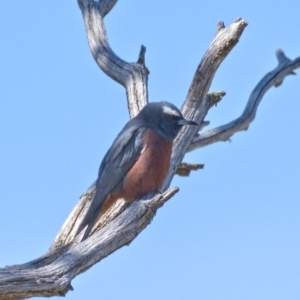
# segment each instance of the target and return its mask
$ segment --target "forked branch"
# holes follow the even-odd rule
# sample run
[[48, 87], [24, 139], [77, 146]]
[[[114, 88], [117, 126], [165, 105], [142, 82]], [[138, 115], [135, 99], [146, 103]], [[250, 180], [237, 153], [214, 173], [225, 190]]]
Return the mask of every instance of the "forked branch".
[[[199, 122], [199, 124], [206, 124], [203, 120], [209, 108], [222, 98], [225, 92], [216, 93], [211, 95], [207, 95], [213, 77], [219, 65], [237, 42], [247, 24], [244, 20], [238, 19], [227, 27], [220, 29], [214, 39], [197, 69], [187, 98], [184, 104], [185, 114], [189, 119], [193, 119]], [[73, 241], [79, 225], [89, 207], [95, 188], [92, 184], [87, 193], [83, 195], [78, 203], [63, 226], [52, 245], [52, 248], [64, 245]], [[199, 128], [189, 130], [185, 129], [181, 131], [174, 143], [171, 162], [171, 166], [161, 191], [165, 192], [168, 188], [178, 166], [181, 162], [187, 149]], [[115, 208], [111, 211], [111, 215], [107, 216], [108, 220], [113, 219], [118, 213], [124, 209], [123, 204], [119, 202]], [[102, 227], [102, 224], [98, 224], [96, 227]]]
[[[170, 169], [162, 189], [162, 194], [156, 193], [136, 201], [128, 207], [121, 200], [111, 209], [97, 225], [92, 235], [84, 241], [79, 243], [81, 236], [75, 237], [75, 232], [89, 206], [95, 189], [94, 184], [82, 196], [53, 242], [49, 251], [44, 256], [26, 264], [7, 267], [0, 270], [0, 299], [18, 299], [36, 296], [47, 296], [64, 295], [72, 289], [71, 284], [72, 279], [121, 247], [130, 243], [149, 223], [161, 206], [177, 192], [177, 188], [167, 190], [177, 168], [181, 162], [187, 150], [191, 150], [191, 143], [197, 148], [203, 140], [203, 134], [197, 137], [197, 132], [201, 129], [188, 127], [183, 129], [174, 144]], [[109, 46], [103, 22], [104, 17], [113, 7], [118, 0], [104, 0], [100, 1], [86, 0], [77, 0], [83, 15], [90, 47], [94, 58], [101, 69], [109, 76], [121, 84], [126, 88], [129, 112], [131, 117], [135, 116], [138, 112], [147, 102], [147, 89], [148, 71], [145, 65], [145, 48], [142, 47], [137, 63], [127, 63], [116, 55]], [[208, 95], [208, 91], [216, 71], [219, 66], [238, 41], [248, 22], [238, 19], [227, 27], [222, 23], [218, 23], [218, 31], [197, 69], [182, 109], [184, 116], [199, 122], [201, 128], [208, 124], [203, 119], [212, 105], [221, 100], [223, 93]], [[256, 90], [254, 100], [249, 102], [243, 114], [247, 118], [256, 111], [258, 104], [268, 87], [280, 84], [284, 77], [299, 65], [299, 59], [292, 62], [286, 60], [282, 53], [277, 54], [282, 61], [275, 75], [271, 72], [266, 77], [270, 83], [262, 86]], [[187, 168], [197, 168], [202, 166], [187, 166]]]

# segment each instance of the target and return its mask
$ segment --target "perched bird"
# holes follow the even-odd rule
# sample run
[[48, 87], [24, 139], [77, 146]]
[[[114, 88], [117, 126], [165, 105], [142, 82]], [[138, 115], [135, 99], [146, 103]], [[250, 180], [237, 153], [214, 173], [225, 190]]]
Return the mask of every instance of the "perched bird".
[[137, 116], [130, 120], [119, 134], [106, 154], [101, 164], [96, 182], [96, 190], [90, 206], [77, 231], [78, 235], [87, 224], [82, 240], [86, 239], [97, 221], [117, 200], [122, 198], [128, 201], [132, 201], [160, 188], [167, 174], [169, 168], [173, 142], [178, 133], [183, 125], [199, 125], [195, 122], [184, 118], [179, 109], [172, 104], [167, 102], [154, 102], [148, 104], [141, 110]]

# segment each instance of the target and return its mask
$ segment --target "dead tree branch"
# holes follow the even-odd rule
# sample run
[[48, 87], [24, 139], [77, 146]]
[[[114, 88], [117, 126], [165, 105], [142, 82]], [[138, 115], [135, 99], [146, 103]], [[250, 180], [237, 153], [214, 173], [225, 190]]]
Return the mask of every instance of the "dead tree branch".
[[[190, 107], [190, 110], [186, 109], [185, 116], [191, 119], [195, 119], [200, 124], [206, 124], [203, 120], [208, 110], [222, 98], [224, 92], [217, 93], [206, 95], [215, 72], [222, 61], [237, 42], [247, 24], [244, 20], [238, 19], [227, 27], [220, 30], [218, 32], [197, 69], [186, 101], [183, 107]], [[76, 232], [81, 220], [88, 210], [94, 191], [94, 185], [92, 185], [86, 193], [81, 198], [79, 202], [75, 207], [66, 221], [56, 238], [51, 247], [53, 248], [64, 245], [73, 241]], [[167, 190], [178, 166], [181, 162], [187, 149], [195, 135], [199, 129], [196, 128], [191, 130], [182, 130], [174, 143], [173, 152], [170, 169], [162, 188], [163, 192]], [[110, 221], [117, 214], [124, 209], [123, 204], [119, 202], [107, 217]], [[103, 227], [99, 223], [96, 227]], [[206, 110], [200, 113], [199, 109]]]
[[[227, 27], [221, 26], [218, 25], [218, 30], [216, 35], [201, 61], [197, 69], [193, 79], [186, 98], [181, 109], [183, 114], [186, 118], [194, 120], [200, 124], [202, 124], [207, 113], [213, 104], [207, 94], [216, 71], [221, 63], [237, 43], [244, 30], [247, 25], [246, 21], [242, 19], [238, 19]], [[179, 134], [174, 143], [171, 161], [170, 169], [163, 185], [163, 190], [165, 190], [170, 184], [178, 165], [182, 160], [193, 139], [197, 135], [198, 128], [184, 127]]]
[[[127, 63], [114, 53], [109, 44], [105, 28], [103, 21], [103, 17], [113, 8], [117, 1], [115, 0], [98, 1], [88, 0], [77, 0], [82, 13], [86, 29], [89, 45], [93, 56], [96, 62], [103, 72], [126, 88], [126, 91], [128, 107], [131, 118], [135, 116], [143, 106], [148, 103], [148, 91], [147, 87], [148, 81], [148, 74], [149, 72], [145, 65], [145, 47], [141, 46], [141, 52], [137, 63]], [[144, 58], [140, 61], [142, 56]]]
[[300, 57], [296, 58], [295, 60], [291, 60], [286, 57], [283, 51], [279, 49], [275, 52], [278, 60], [278, 65], [275, 69], [264, 76], [257, 85], [252, 92], [250, 96], [246, 106], [243, 112], [240, 117], [233, 121], [227, 124], [221, 126], [214, 129], [208, 130], [201, 134], [193, 140], [188, 150], [189, 151], [195, 150], [195, 149], [209, 145], [216, 142], [222, 141], [226, 141], [235, 133], [243, 130], [247, 130], [250, 124], [255, 118], [258, 107], [263, 97], [268, 90], [273, 86], [277, 87], [281, 85], [286, 76], [291, 75], [295, 75], [294, 70], [300, 67]]
[[[238, 19], [226, 28], [223, 23], [219, 23], [217, 33], [200, 63], [196, 71], [186, 98], [182, 107], [182, 111], [185, 117], [192, 119], [202, 124], [199, 128], [185, 128], [181, 131], [174, 144], [170, 169], [162, 188], [162, 194], [156, 193], [136, 201], [128, 207], [121, 200], [105, 214], [90, 237], [83, 242], [79, 242], [82, 236], [75, 237], [75, 232], [89, 206], [95, 189], [94, 184], [83, 194], [53, 242], [49, 251], [43, 256], [31, 262], [21, 265], [7, 267], [0, 270], [0, 299], [18, 299], [36, 296], [47, 296], [64, 295], [72, 288], [71, 283], [72, 279], [121, 247], [129, 244], [150, 222], [160, 207], [177, 192], [178, 188], [168, 189], [177, 168], [181, 162], [186, 152], [191, 149], [191, 142], [196, 149], [204, 135], [197, 136], [197, 132], [209, 122], [203, 121], [209, 109], [221, 99], [224, 93], [214, 94], [207, 94], [214, 76], [219, 66], [236, 44], [248, 23], [242, 19]], [[93, 57], [99, 66], [106, 74], [126, 88], [129, 112], [131, 117], [135, 116], [138, 112], [147, 102], [147, 91], [148, 71], [145, 65], [145, 48], [142, 46], [137, 63], [127, 63], [117, 56], [110, 48], [103, 23], [103, 18], [116, 4], [117, 0], [104, 0], [100, 1], [86, 0], [78, 0], [86, 28], [88, 40]], [[252, 99], [247, 106], [244, 113], [247, 118], [256, 111], [258, 104], [266, 90], [271, 86], [280, 84], [285, 76], [295, 68], [299, 66], [299, 59], [292, 62], [286, 60], [282, 53], [277, 53], [282, 62], [275, 73], [270, 73], [266, 76], [267, 82], [253, 93]], [[198, 168], [199, 166], [186, 166], [187, 169]]]
[[27, 298], [37, 296], [44, 296], [44, 297], [65, 295], [68, 291], [73, 289], [71, 285], [71, 280], [76, 276], [85, 271], [96, 263], [124, 245], [129, 245], [132, 240], [146, 227], [155, 215], [157, 210], [161, 206], [179, 190], [177, 188], [173, 188], [161, 195], [157, 195], [149, 200], [137, 201], [133, 203], [130, 207], [104, 227], [102, 228], [85, 241], [80, 243], [80, 236], [77, 237], [73, 244], [71, 244], [51, 250], [39, 259], [22, 265], [6, 267], [0, 270], [0, 299], [2, 300]]

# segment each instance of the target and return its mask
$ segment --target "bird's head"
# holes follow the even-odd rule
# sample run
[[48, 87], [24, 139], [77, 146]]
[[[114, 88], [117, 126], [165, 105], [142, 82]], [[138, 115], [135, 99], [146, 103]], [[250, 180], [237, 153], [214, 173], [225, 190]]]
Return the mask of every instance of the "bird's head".
[[137, 118], [141, 119], [144, 124], [169, 140], [174, 140], [181, 128], [185, 125], [190, 125], [199, 126], [196, 122], [184, 118], [182, 114], [178, 108], [172, 104], [168, 102], [153, 102], [147, 104], [140, 112], [137, 116]]

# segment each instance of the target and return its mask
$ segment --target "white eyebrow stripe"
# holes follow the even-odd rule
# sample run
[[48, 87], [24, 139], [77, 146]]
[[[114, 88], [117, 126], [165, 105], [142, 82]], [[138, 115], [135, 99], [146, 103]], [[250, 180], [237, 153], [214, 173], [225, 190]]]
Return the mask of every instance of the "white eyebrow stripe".
[[171, 108], [167, 106], [163, 106], [162, 109], [163, 107], [163, 111], [166, 115], [167, 114], [175, 116], [180, 116], [180, 114], [175, 110], [174, 110]]

